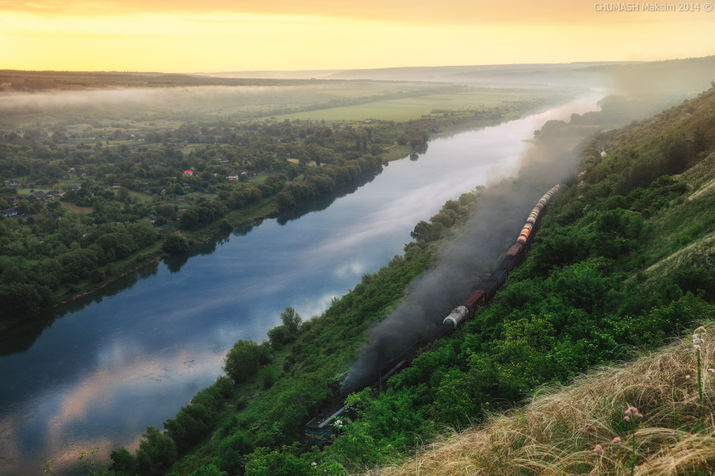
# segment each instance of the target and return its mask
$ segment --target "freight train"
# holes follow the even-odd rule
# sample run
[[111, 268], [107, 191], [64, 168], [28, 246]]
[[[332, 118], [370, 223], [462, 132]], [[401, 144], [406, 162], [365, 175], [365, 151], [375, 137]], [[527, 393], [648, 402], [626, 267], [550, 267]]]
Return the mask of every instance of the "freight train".
[[509, 249], [499, 265], [487, 280], [483, 281], [463, 303], [452, 310], [450, 314], [444, 318], [443, 324], [452, 330], [457, 327], [464, 321], [471, 318], [479, 307], [484, 306], [504, 283], [509, 273], [524, 260], [527, 248], [533, 239], [536, 227], [542, 215], [544, 209], [560, 188], [560, 185], [555, 185], [541, 197], [530, 213], [515, 242]]
[[[515, 242], [508, 250], [498, 266], [487, 279], [481, 282], [465, 301], [453, 309], [442, 321], [443, 330], [440, 335], [444, 335], [454, 330], [465, 321], [472, 318], [479, 307], [483, 307], [492, 299], [496, 292], [505, 282], [509, 273], [525, 259], [527, 249], [533, 239], [536, 229], [546, 207], [559, 190], [561, 186], [557, 184], [545, 193], [532, 209]], [[324, 444], [330, 441], [336, 422], [342, 421], [338, 418], [345, 415], [346, 407], [339, 403], [325, 410], [318, 416], [309, 421], [305, 426], [305, 433], [306, 441], [310, 444]], [[387, 379], [409, 363], [418, 349], [414, 347], [405, 351], [399, 358], [383, 364], [377, 372], [377, 380], [370, 385], [374, 388], [380, 390]]]

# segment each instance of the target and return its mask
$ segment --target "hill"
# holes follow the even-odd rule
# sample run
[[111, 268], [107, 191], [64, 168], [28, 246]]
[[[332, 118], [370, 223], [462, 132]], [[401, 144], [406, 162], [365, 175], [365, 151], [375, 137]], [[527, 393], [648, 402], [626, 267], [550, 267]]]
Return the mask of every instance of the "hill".
[[[584, 152], [584, 163], [576, 181], [559, 197], [547, 214], [526, 265], [514, 273], [492, 307], [467, 326], [460, 343], [447, 343], [419, 357], [413, 367], [396, 378], [395, 388], [418, 388], [415, 371], [445, 372], [435, 390], [436, 403], [426, 403], [430, 415], [445, 415], [456, 429], [486, 418], [487, 423], [441, 441], [400, 464], [371, 471], [375, 474], [619, 474], [630, 472], [632, 459], [637, 474], [711, 474], [715, 468], [712, 367], [714, 367], [711, 319], [715, 316], [715, 275], [713, 271], [715, 207], [712, 127], [715, 123], [715, 93], [712, 89], [698, 97], [625, 129], [600, 134]], [[624, 366], [603, 369], [584, 378], [578, 373], [591, 366], [638, 355], [683, 334], [704, 323], [709, 331], [695, 330], [705, 341], [698, 355], [690, 342], [681, 343]], [[634, 405], [644, 416], [635, 429], [635, 440], [623, 412]], [[520, 396], [534, 395], [532, 403], [501, 416], [494, 409], [505, 409]], [[432, 364], [440, 353], [448, 363], [450, 351], [467, 364], [446, 367]], [[558, 390], [539, 391], [541, 383], [571, 381], [576, 382]]]
[[[485, 424], [434, 443], [400, 466], [389, 467], [369, 472], [378, 475], [432, 475], [589, 474], [628, 474], [635, 442], [636, 474], [711, 474], [715, 469], [715, 375], [712, 368], [715, 364], [715, 325], [710, 321], [698, 333], [704, 341], [700, 351], [701, 367], [698, 373], [697, 351], [688, 337], [660, 351], [625, 365], [604, 368], [578, 378], [572, 385], [540, 390], [527, 405], [503, 415], [489, 415]], [[624, 412], [633, 405], [644, 416], [632, 428], [624, 418]], [[701, 408], [698, 380], [703, 384], [702, 423], [700, 416]]]
[[57, 71], [0, 70], [0, 91], [24, 91], [67, 90], [79, 90], [113, 88], [148, 88], [171, 87], [214, 86], [276, 85], [285, 85], [300, 84], [305, 82], [296, 80], [284, 81], [276, 79], [254, 78], [223, 78], [184, 74], [151, 72]]

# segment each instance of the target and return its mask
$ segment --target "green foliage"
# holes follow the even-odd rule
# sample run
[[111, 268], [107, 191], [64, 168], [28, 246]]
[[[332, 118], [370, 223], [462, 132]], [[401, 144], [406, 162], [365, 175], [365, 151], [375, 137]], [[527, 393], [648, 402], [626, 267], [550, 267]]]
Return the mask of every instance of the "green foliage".
[[221, 470], [213, 464], [209, 464], [201, 467], [190, 474], [190, 476], [223, 476]]
[[109, 469], [114, 473], [122, 475], [134, 475], [137, 471], [137, 463], [135, 457], [128, 451], [124, 447], [111, 452], [110, 458], [112, 463]]
[[169, 436], [152, 427], [148, 427], [144, 435], [136, 454], [136, 467], [139, 474], [151, 476], [160, 476], [164, 474], [177, 458], [177, 452], [175, 443]]
[[246, 476], [298, 476], [312, 474], [311, 464], [304, 460], [296, 456], [291, 452], [292, 448], [283, 447], [280, 451], [266, 448], [258, 448], [247, 457], [245, 472]]
[[100, 475], [105, 476], [108, 474], [108, 470], [104, 461], [98, 459], [97, 454], [99, 448], [91, 448], [93, 449], [81, 451], [78, 458], [88, 475], [94, 476], [95, 475]]
[[301, 318], [297, 312], [291, 307], [287, 307], [281, 314], [281, 320], [283, 324], [273, 328], [268, 331], [268, 335], [271, 345], [275, 349], [279, 349], [297, 338], [300, 331]]
[[235, 383], [240, 383], [252, 376], [257, 372], [261, 365], [267, 363], [270, 357], [268, 348], [247, 340], [238, 340], [228, 353], [225, 359], [224, 369], [229, 377], [233, 379]]
[[175, 442], [178, 453], [183, 454], [190, 448], [203, 439], [208, 433], [212, 427], [214, 419], [213, 412], [202, 403], [192, 403], [181, 408], [174, 419], [167, 420], [164, 425], [167, 430], [168, 436]]
[[281, 314], [281, 320], [283, 324], [287, 330], [290, 334], [295, 335], [299, 332], [300, 325], [302, 320], [299, 314], [291, 307], [287, 307]]
[[167, 237], [162, 246], [162, 250], [168, 253], [176, 254], [185, 252], [189, 250], [190, 246], [188, 242], [185, 237], [179, 234], [172, 234]]
[[224, 439], [219, 445], [217, 450], [216, 463], [219, 469], [227, 472], [231, 474], [243, 474], [245, 466], [245, 456], [253, 451], [254, 447], [249, 436], [246, 433], [239, 431]]

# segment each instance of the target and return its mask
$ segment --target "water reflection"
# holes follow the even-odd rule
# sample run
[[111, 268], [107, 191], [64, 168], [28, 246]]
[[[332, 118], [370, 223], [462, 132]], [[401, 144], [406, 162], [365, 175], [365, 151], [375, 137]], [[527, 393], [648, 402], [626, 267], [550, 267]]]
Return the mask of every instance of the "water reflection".
[[595, 97], [499, 126], [434, 140], [418, 161], [403, 160], [395, 162], [356, 192], [330, 201], [319, 211], [312, 211], [299, 218], [268, 219], [254, 228], [246, 227], [189, 257], [173, 258], [142, 272], [148, 276], [134, 275], [80, 309], [67, 308], [64, 317], [53, 321], [47, 329], [31, 330], [32, 339], [17, 338], [18, 345], [0, 359], [0, 373], [6, 383], [0, 391], [0, 466], [6, 475], [37, 473], [40, 465], [50, 457], [62, 471], [69, 472], [80, 451], [99, 446], [107, 453], [120, 445], [134, 446], [147, 425], [160, 426], [200, 389], [213, 381], [221, 372], [223, 355], [237, 339], [264, 340], [267, 330], [279, 323], [279, 312], [290, 304], [306, 319], [323, 311], [333, 299], [358, 283], [362, 274], [375, 271], [403, 249], [415, 224], [435, 214], [444, 202], [491, 180], [513, 173], [527, 144], [522, 141], [547, 119], [563, 117], [595, 107]]

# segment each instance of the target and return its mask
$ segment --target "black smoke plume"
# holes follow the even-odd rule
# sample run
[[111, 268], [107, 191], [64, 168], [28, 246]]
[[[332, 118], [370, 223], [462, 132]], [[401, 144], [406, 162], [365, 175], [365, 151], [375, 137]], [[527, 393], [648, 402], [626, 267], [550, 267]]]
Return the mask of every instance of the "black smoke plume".
[[442, 246], [437, 256], [435, 265], [413, 283], [404, 298], [386, 318], [371, 329], [367, 341], [343, 383], [341, 393], [346, 394], [373, 383], [384, 373], [402, 359], [411, 357], [420, 346], [440, 336], [445, 331], [441, 321], [452, 309], [463, 302], [478, 285], [480, 280], [487, 277], [499, 264], [499, 258], [515, 241], [529, 213], [540, 197], [554, 185], [563, 182], [573, 175], [583, 140], [594, 132], [594, 128], [570, 127], [562, 123], [562, 131], [570, 131], [564, 136], [559, 133], [544, 134], [525, 154], [517, 177], [501, 181], [484, 189], [474, 212], [462, 228], [457, 238]]

